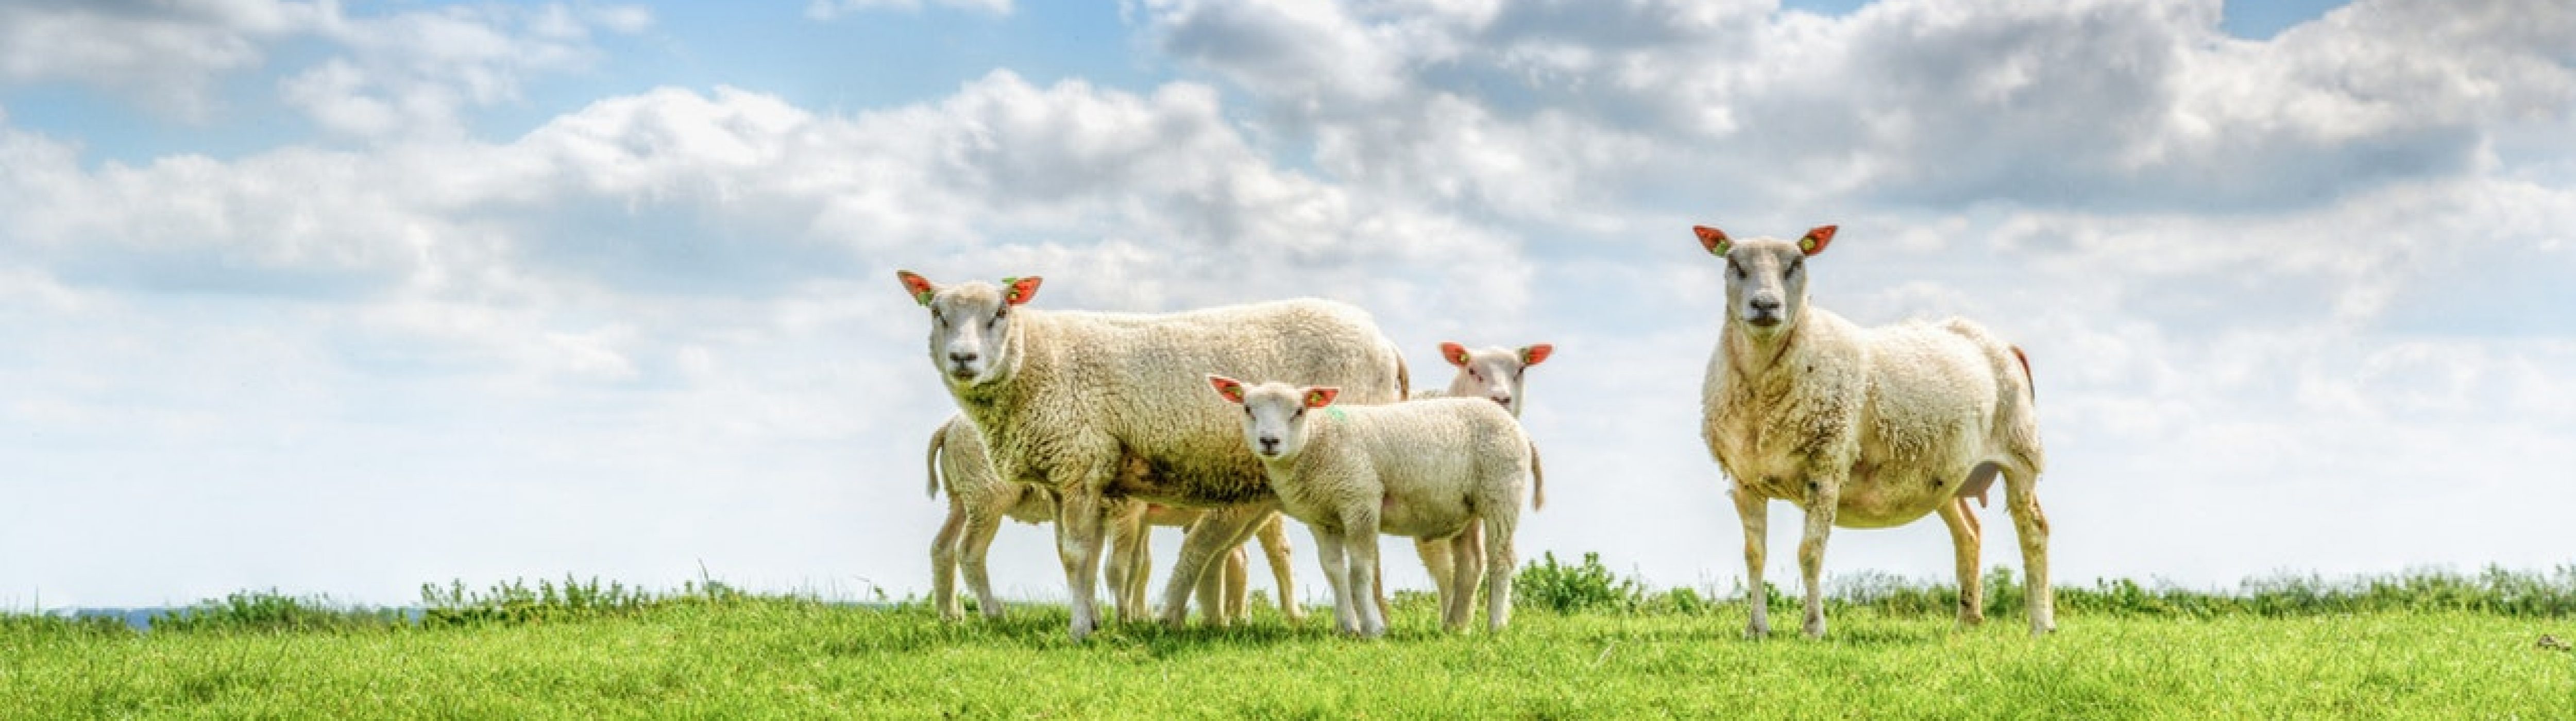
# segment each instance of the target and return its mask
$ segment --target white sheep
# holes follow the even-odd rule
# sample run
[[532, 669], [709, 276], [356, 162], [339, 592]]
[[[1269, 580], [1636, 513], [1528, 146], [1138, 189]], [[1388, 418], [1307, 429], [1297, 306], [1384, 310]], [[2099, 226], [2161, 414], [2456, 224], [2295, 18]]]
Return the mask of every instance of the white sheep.
[[[992, 471], [980, 437], [970, 420], [955, 415], [933, 432], [929, 449], [930, 494], [935, 498], [944, 485], [950, 498], [948, 515], [932, 545], [933, 596], [943, 618], [952, 620], [964, 617], [953, 583], [961, 566], [984, 615], [999, 618], [1003, 603], [991, 592], [984, 565], [995, 533], [1005, 518], [1033, 524], [1055, 520], [1054, 503], [1042, 490], [1022, 484], [1002, 482]], [[1110, 501], [1111, 553], [1104, 565], [1121, 618], [1144, 614], [1149, 556], [1144, 529], [1156, 526], [1188, 527], [1205, 515], [1197, 510], [1136, 502]], [[1227, 554], [1223, 572], [1203, 574], [1201, 596], [1222, 602], [1203, 604], [1215, 625], [1225, 625], [1240, 617], [1247, 597], [1248, 556], [1239, 548]], [[1283, 520], [1275, 514], [1255, 531], [1280, 586], [1281, 614], [1293, 623], [1304, 617], [1296, 602]]]
[[1703, 390], [1705, 443], [1729, 478], [1744, 532], [1750, 614], [1746, 634], [1758, 638], [1769, 634], [1763, 587], [1767, 502], [1789, 500], [1805, 509], [1805, 526], [1798, 557], [1805, 585], [1805, 635], [1820, 638], [1825, 632], [1819, 570], [1832, 526], [1892, 528], [1938, 512], [1951, 531], [1961, 592], [1960, 623], [1982, 623], [1982, 600], [1977, 571], [1980, 531], [1965, 498], [1981, 499], [1998, 471], [2005, 481], [2007, 507], [2018, 528], [2029, 591], [2029, 620], [2034, 636], [2053, 630], [2053, 600], [2046, 557], [2047, 527], [2033, 490], [2044, 465], [2027, 362], [2020, 351], [1965, 319], [1864, 328], [1808, 303], [1804, 258], [1823, 252], [1837, 229], [1821, 225], [1794, 242], [1766, 238], [1735, 241], [1712, 227], [1693, 228], [1706, 250], [1727, 260], [1727, 313], [1720, 342], [1707, 367]]
[[[1542, 363], [1554, 353], [1552, 344], [1540, 343], [1517, 348], [1491, 347], [1471, 350], [1456, 342], [1444, 342], [1439, 345], [1442, 358], [1458, 370], [1448, 387], [1415, 392], [1410, 398], [1417, 399], [1448, 397], [1485, 398], [1502, 405], [1517, 419], [1520, 415], [1526, 398], [1524, 376], [1527, 368]], [[1446, 542], [1416, 540], [1416, 551], [1435, 584], [1436, 597], [1445, 601], [1453, 591], [1450, 584], [1458, 559], [1454, 559]], [[1479, 577], [1479, 570], [1472, 566], [1481, 560], [1471, 556], [1462, 560], [1471, 566], [1463, 575], [1469, 578]], [[1543, 488], [1533, 488], [1532, 508], [1544, 508]], [[1482, 524], [1471, 524], [1466, 533], [1482, 539]], [[1381, 614], [1387, 610], [1382, 593], [1379, 602]]]
[[[1508, 624], [1512, 574], [1516, 563], [1513, 541], [1525, 480], [1535, 485], [1541, 473], [1533, 447], [1509, 411], [1485, 400], [1458, 398], [1420, 400], [1384, 405], [1334, 405], [1338, 388], [1269, 382], [1251, 386], [1214, 373], [1206, 378], [1217, 394], [1241, 409], [1241, 443], [1259, 457], [1283, 510], [1309, 526], [1335, 597], [1337, 622], [1344, 631], [1374, 637], [1385, 633], [1385, 617], [1364, 599], [1374, 598], [1378, 564], [1377, 539], [1380, 532], [1448, 542], [1461, 558], [1476, 555], [1468, 525], [1480, 521], [1487, 526], [1486, 570], [1488, 629], [1499, 631]], [[1466, 627], [1473, 594], [1457, 593], [1443, 599], [1443, 626], [1454, 631]], [[1453, 588], [1473, 589], [1477, 579], [1461, 575], [1452, 578]]]
[[1400, 355], [1363, 311], [1345, 304], [1309, 298], [1165, 314], [1130, 314], [1048, 311], [1025, 307], [1040, 285], [1035, 277], [939, 286], [912, 272], [897, 272], [908, 293], [932, 314], [929, 354], [956, 403], [979, 431], [996, 478], [1044, 487], [1058, 499], [1058, 545], [1071, 593], [1070, 635], [1081, 640], [1100, 624], [1095, 602], [1110, 497], [1208, 509], [1187, 537], [1164, 595], [1163, 619], [1176, 627], [1186, 618], [1187, 599], [1211, 560], [1240, 544], [1278, 506], [1260, 465], [1243, 446], [1227, 412], [1200, 401], [1191, 374], [1210, 371], [1338, 385], [1362, 402], [1392, 403], [1405, 397], [1406, 372]]

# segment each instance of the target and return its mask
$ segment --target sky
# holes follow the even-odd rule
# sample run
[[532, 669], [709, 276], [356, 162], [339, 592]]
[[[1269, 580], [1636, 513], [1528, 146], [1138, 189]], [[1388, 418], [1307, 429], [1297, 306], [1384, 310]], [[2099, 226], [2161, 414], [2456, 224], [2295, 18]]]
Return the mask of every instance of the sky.
[[[1740, 529], [1698, 432], [1697, 391], [1722, 318], [1721, 264], [1699, 250], [1690, 225], [1781, 237], [1832, 222], [1842, 231], [1811, 267], [1812, 303], [1866, 324], [1964, 314], [2029, 350], [2050, 466], [2039, 486], [2062, 584], [2112, 577], [2220, 589], [2249, 577], [2576, 564], [2576, 18], [2554, 0], [2223, 3], [2216, 0], [1210, 1], [817, 0], [803, 5], [0, 1], [0, 593], [0, 608], [163, 605], [265, 587], [376, 605], [415, 601], [420, 583], [576, 576], [668, 587], [704, 575], [751, 588], [851, 598], [924, 594], [943, 501], [923, 497], [926, 436], [955, 409], [923, 355], [929, 322], [892, 276], [901, 267], [944, 281], [1044, 275], [1040, 308], [1165, 311], [1303, 295], [1367, 307], [1430, 387], [1446, 382], [1436, 344], [1555, 344], [1556, 356], [1529, 372], [1525, 423], [1548, 459], [1552, 503], [1522, 525], [1523, 554], [1588, 552], [1655, 585], [1724, 588], [1742, 577]], [[1951, 566], [1946, 531], [1931, 521], [1834, 535], [1827, 571], [1943, 580]], [[1015, 598], [1063, 597], [1049, 531], [1013, 524], [992, 549], [996, 585]], [[1987, 565], [2020, 565], [2001, 509], [1988, 509]], [[1302, 597], [1323, 597], [1308, 538], [1296, 532]], [[1773, 548], [1794, 545], [1794, 508], [1773, 508]], [[1427, 588], [1417, 563], [1396, 554], [1389, 580]], [[1772, 553], [1772, 578], [1795, 579], [1794, 553]]]

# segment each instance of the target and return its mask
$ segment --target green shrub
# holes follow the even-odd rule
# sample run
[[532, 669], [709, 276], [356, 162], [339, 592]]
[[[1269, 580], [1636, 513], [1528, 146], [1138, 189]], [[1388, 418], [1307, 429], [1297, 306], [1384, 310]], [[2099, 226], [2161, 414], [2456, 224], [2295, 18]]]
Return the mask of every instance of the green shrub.
[[336, 604], [324, 596], [295, 597], [271, 590], [234, 592], [221, 599], [209, 599], [192, 606], [163, 613], [150, 618], [149, 629], [158, 632], [253, 632], [383, 630], [408, 624], [403, 611]]
[[1599, 553], [1586, 552], [1580, 565], [1562, 565], [1549, 551], [1539, 560], [1526, 565], [1515, 577], [1513, 600], [1516, 607], [1548, 610], [1563, 613], [1594, 610], [1632, 611], [1644, 603], [1646, 590], [1636, 579], [1617, 577], [1599, 562]]
[[540, 578], [533, 586], [520, 579], [497, 583], [483, 591], [469, 590], [461, 580], [444, 587], [426, 583], [422, 587], [423, 610], [421, 621], [426, 627], [559, 622], [606, 616], [623, 616], [658, 608], [681, 605], [718, 605], [743, 601], [747, 595], [719, 581], [685, 582], [680, 592], [658, 594], [612, 582], [604, 586], [595, 578], [586, 581], [567, 576], [561, 584]]

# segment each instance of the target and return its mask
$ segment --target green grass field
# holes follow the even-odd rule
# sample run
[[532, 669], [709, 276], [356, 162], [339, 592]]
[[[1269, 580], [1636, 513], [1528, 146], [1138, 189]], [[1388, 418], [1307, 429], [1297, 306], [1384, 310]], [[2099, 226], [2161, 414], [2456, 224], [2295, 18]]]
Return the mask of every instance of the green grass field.
[[1959, 632], [1944, 614], [1845, 604], [1827, 641], [1741, 639], [1742, 607], [1729, 604], [1521, 611], [1504, 634], [1437, 634], [1427, 602], [1407, 600], [1388, 638], [1364, 642], [1332, 634], [1324, 609], [1292, 629], [1264, 606], [1240, 628], [1169, 631], [1146, 625], [1113, 626], [1081, 645], [1068, 641], [1061, 608], [1019, 605], [1002, 621], [938, 622], [920, 603], [878, 608], [723, 594], [635, 604], [594, 603], [599, 612], [451, 618], [449, 623], [369, 622], [305, 624], [271, 613], [247, 624], [202, 623], [139, 634], [115, 625], [23, 616], [0, 619], [0, 716], [47, 719], [110, 716], [419, 716], [1378, 717], [1595, 717], [1752, 715], [1758, 717], [2128, 718], [2321, 716], [2326, 717], [2576, 717], [2576, 653], [2539, 647], [2543, 634], [2576, 639], [2576, 622], [2563, 613], [2397, 610], [2313, 614], [2064, 612], [2055, 637], [2028, 639], [2018, 613], [1997, 614], [1984, 628]]

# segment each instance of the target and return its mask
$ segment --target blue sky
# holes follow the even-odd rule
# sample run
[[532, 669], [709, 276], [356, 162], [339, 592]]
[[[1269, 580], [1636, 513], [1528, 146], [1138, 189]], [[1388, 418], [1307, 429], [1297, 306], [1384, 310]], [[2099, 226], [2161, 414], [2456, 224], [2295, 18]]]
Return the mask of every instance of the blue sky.
[[[952, 406], [917, 355], [925, 324], [888, 276], [900, 266], [940, 279], [1045, 274], [1043, 305], [1152, 311], [1307, 294], [1361, 303], [1432, 377], [1437, 342], [1557, 344], [1561, 354], [1533, 373], [1527, 422], [1564, 488], [1527, 528], [1527, 551], [1596, 552], [1658, 584], [1725, 584], [1740, 575], [1736, 526], [1688, 402], [1717, 331], [1718, 274], [1685, 231], [1699, 223], [1757, 236], [1840, 222], [1844, 233], [1816, 266], [1816, 302], [1865, 323], [1964, 313], [2031, 349], [2053, 466], [2043, 485], [2065, 580], [2134, 576], [2207, 586], [2282, 570], [2344, 572], [2576, 562], [2560, 528], [2576, 461], [2576, 243], [2576, 13], [2540, 0], [2225, 3], [2203, 1], [1458, 3], [851, 1], [763, 6], [255, 2], [195, 6], [0, 2], [0, 390], [0, 607], [158, 604], [261, 586], [401, 603], [421, 582], [577, 573], [658, 585], [709, 573], [751, 586], [849, 595], [926, 589], [926, 545], [945, 505], [919, 496], [922, 441]], [[1836, 535], [1831, 570], [1939, 577], [1949, 568], [1945, 535], [1929, 524]], [[1019, 596], [1061, 593], [1044, 532], [1015, 526], [995, 546], [996, 579]]]

